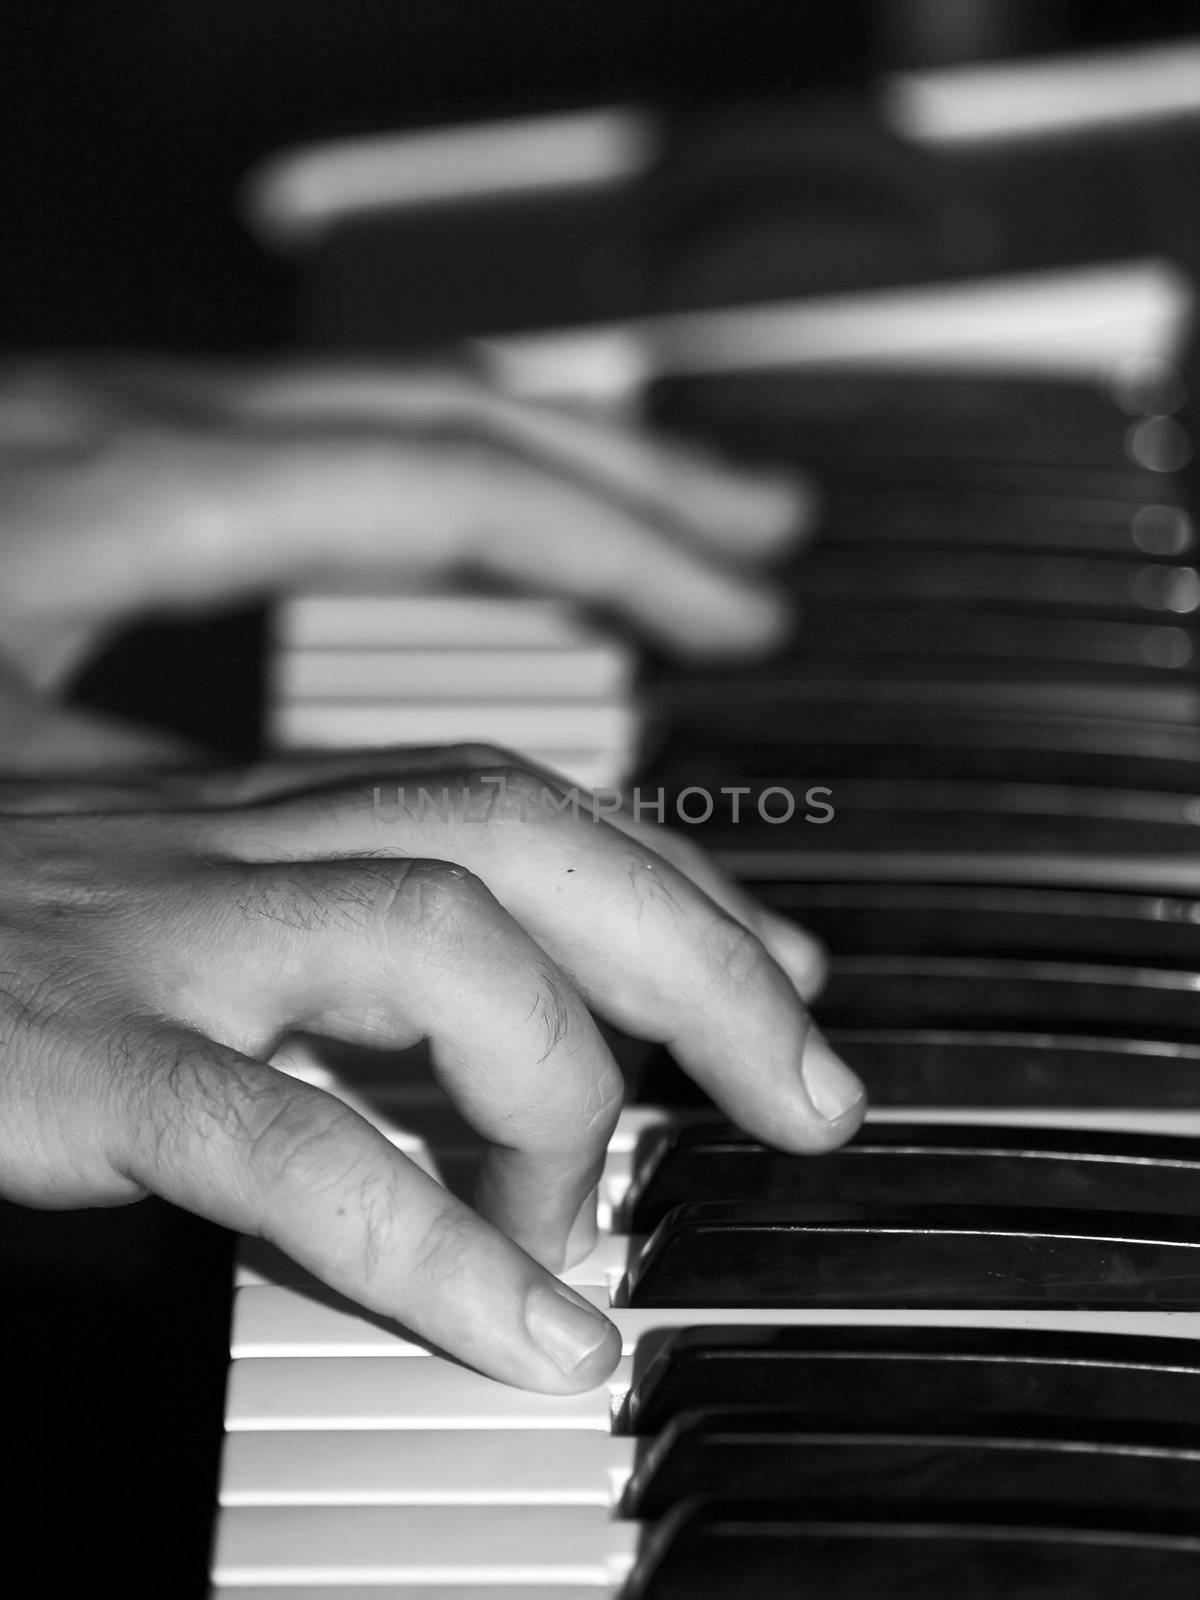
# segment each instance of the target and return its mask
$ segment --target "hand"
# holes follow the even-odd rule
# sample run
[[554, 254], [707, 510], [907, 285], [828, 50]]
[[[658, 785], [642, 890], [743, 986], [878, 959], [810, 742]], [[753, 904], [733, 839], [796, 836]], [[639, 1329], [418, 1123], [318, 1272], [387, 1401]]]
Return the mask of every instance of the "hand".
[[188, 367], [163, 361], [76, 361], [19, 366], [0, 387], [0, 556], [4, 569], [0, 638], [41, 685], [58, 682], [109, 627], [150, 610], [194, 608], [305, 584], [421, 583], [473, 575], [567, 596], [619, 612], [668, 651], [699, 655], [752, 652], [776, 641], [786, 623], [786, 606], [752, 566], [786, 547], [808, 518], [810, 495], [797, 481], [737, 474], [696, 453], [580, 417], [509, 401], [460, 373], [429, 369]]
[[[765, 1140], [795, 1151], [822, 1151], [849, 1137], [863, 1115], [861, 1087], [812, 1026], [801, 998], [819, 977], [820, 952], [804, 934], [755, 908], [689, 845], [624, 817], [619, 827], [570, 813], [565, 792], [497, 752], [464, 748], [384, 756], [373, 777], [333, 765], [253, 773], [241, 789], [210, 779], [197, 804], [178, 786], [172, 803], [146, 807], [137, 786], [68, 793], [27, 783], [0, 789], [0, 1054], [4, 1060], [0, 1193], [33, 1206], [126, 1204], [151, 1191], [236, 1229], [265, 1235], [334, 1288], [497, 1378], [549, 1392], [573, 1392], [599, 1383], [619, 1355], [615, 1329], [550, 1276], [594, 1241], [596, 1184], [621, 1098], [621, 1080], [590, 1011], [641, 1037], [663, 1041], [725, 1111]], [[391, 1049], [428, 1037], [440, 1083], [488, 1144], [474, 1212], [451, 1197], [342, 1103], [265, 1065], [283, 1038], [298, 1030]], [[423, 811], [415, 796], [422, 786], [437, 802]]]

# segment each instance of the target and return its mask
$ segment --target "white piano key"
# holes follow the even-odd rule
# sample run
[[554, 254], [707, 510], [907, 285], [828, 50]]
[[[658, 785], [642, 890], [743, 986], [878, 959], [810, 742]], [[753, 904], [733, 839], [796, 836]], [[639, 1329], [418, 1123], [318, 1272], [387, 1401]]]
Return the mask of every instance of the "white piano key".
[[361, 1583], [558, 1584], [615, 1582], [631, 1565], [639, 1525], [612, 1521], [604, 1509], [592, 1507], [523, 1507], [481, 1508], [469, 1516], [456, 1507], [303, 1507], [226, 1508], [218, 1514], [214, 1568], [217, 1584]]
[[[362, 215], [449, 202], [486, 201], [550, 192], [557, 196], [620, 185], [647, 171], [659, 148], [659, 124], [648, 112], [622, 105], [592, 109], [333, 138], [284, 148], [253, 166], [242, 191], [243, 216], [260, 239], [287, 253], [316, 245], [334, 226]], [[389, 421], [395, 413], [382, 378], [379, 414]]]
[[508, 695], [536, 700], [612, 698], [630, 691], [634, 667], [632, 652], [615, 645], [568, 649], [372, 648], [341, 648], [293, 650], [283, 653], [273, 666], [273, 691], [278, 700], [347, 699], [439, 699], [481, 694], [493, 699]]
[[604, 1312], [621, 1331], [623, 1350], [631, 1355], [640, 1339], [653, 1330], [706, 1325], [836, 1326], [982, 1327], [1101, 1333], [1109, 1337], [1124, 1334], [1200, 1339], [1200, 1312], [1099, 1312], [1066, 1310], [954, 1309], [864, 1308], [860, 1309], [814, 1308], [772, 1310], [759, 1308], [649, 1308], [612, 1307], [604, 1291], [582, 1287], [578, 1292]]
[[[1178, 1337], [1200, 1337], [1200, 1313], [1170, 1312], [919, 1308], [649, 1308], [614, 1305], [610, 1286], [576, 1281], [576, 1290], [611, 1319], [621, 1332], [625, 1351], [631, 1353], [638, 1338], [649, 1329], [681, 1327], [693, 1324], [814, 1326], [819, 1325], [994, 1326], [1159, 1334]], [[398, 1360], [404, 1367], [423, 1365], [406, 1359], [428, 1353], [425, 1346], [361, 1313], [346, 1300], [334, 1306], [310, 1299], [302, 1291], [275, 1287], [245, 1287], [236, 1291], [233, 1348], [242, 1392], [257, 1405], [255, 1382], [240, 1369], [282, 1359], [290, 1364]], [[321, 1404], [323, 1377], [288, 1373], [290, 1380], [302, 1388], [310, 1382]], [[418, 1385], [422, 1379], [415, 1373], [407, 1381]], [[365, 1372], [355, 1381], [368, 1382]]]
[[574, 752], [585, 746], [606, 750], [632, 747], [634, 737], [633, 712], [618, 701], [514, 701], [470, 699], [387, 702], [315, 700], [282, 704], [274, 709], [271, 741], [280, 746], [342, 748], [480, 742], [547, 752]]
[[299, 1270], [283, 1284], [249, 1281], [235, 1289], [230, 1350], [234, 1360], [301, 1356], [332, 1357], [382, 1353], [406, 1357], [427, 1354], [426, 1347], [411, 1338], [402, 1330], [374, 1320], [347, 1300], [332, 1294]]
[[222, 1457], [222, 1505], [592, 1505], [612, 1508], [618, 1501], [632, 1468], [636, 1441], [594, 1429], [523, 1431], [517, 1448], [509, 1430], [380, 1430], [302, 1434], [274, 1431], [230, 1432], [226, 1438]]
[[[476, 1584], [431, 1584], [335, 1585], [288, 1584], [269, 1586], [270, 1600], [532, 1600], [528, 1585], [490, 1584], [484, 1589]], [[612, 1600], [613, 1590], [609, 1583], [590, 1583], [538, 1585], [535, 1600]], [[212, 1591], [213, 1600], [264, 1600], [264, 1588], [256, 1584], [221, 1585]]]
[[866, 1119], [870, 1122], [916, 1122], [969, 1123], [1021, 1127], [1031, 1126], [1146, 1134], [1163, 1134], [1177, 1137], [1200, 1138], [1200, 1112], [1170, 1109], [1071, 1107], [918, 1107], [872, 1107]]
[[594, 1429], [606, 1434], [610, 1426], [615, 1384], [628, 1387], [628, 1369], [618, 1368], [619, 1376], [600, 1388], [575, 1396], [551, 1396], [515, 1389], [439, 1356], [399, 1360], [384, 1356], [349, 1356], [233, 1360], [228, 1374], [225, 1424], [228, 1431], [261, 1430], [311, 1431], [373, 1429]]
[[439, 650], [454, 645], [483, 649], [574, 649], [599, 637], [582, 623], [569, 605], [560, 601], [474, 596], [443, 592], [379, 594], [315, 594], [294, 596], [279, 606], [274, 627], [276, 649], [426, 647]]

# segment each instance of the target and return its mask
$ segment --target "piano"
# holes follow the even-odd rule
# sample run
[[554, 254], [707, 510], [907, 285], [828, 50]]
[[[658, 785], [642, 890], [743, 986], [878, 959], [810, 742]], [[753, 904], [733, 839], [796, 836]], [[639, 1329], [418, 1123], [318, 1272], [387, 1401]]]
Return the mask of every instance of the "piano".
[[[809, 462], [826, 486], [821, 534], [786, 575], [805, 604], [806, 627], [783, 658], [737, 671], [645, 670], [630, 721], [628, 654], [549, 604], [443, 597], [303, 596], [280, 619], [275, 730], [282, 742], [384, 743], [422, 736], [430, 703], [397, 700], [395, 683], [439, 684], [457, 737], [503, 741], [506, 727], [580, 783], [636, 782], [779, 909], [824, 937], [834, 958], [817, 1016], [866, 1081], [873, 1107], [862, 1135], [819, 1161], [774, 1153], [725, 1124], [661, 1051], [616, 1040], [631, 1091], [605, 1167], [599, 1247], [564, 1276], [622, 1329], [622, 1365], [600, 1391], [563, 1399], [515, 1391], [462, 1368], [333, 1296], [267, 1248], [248, 1242], [238, 1252], [213, 1600], [651, 1600], [810, 1595], [840, 1600], [954, 1590], [973, 1597], [1194, 1595], [1200, 1576], [1200, 899], [1196, 524], [1188, 485], [1195, 433], [1178, 364], [1189, 291], [1161, 262], [1135, 265], [866, 301], [666, 318], [633, 354], [654, 414], [748, 458]], [[343, 1096], [452, 1187], [468, 1190], [474, 1143], [439, 1095], [418, 1052], [387, 1061], [296, 1039], [278, 1064]], [[574, 359], [591, 364], [591, 394], [629, 369], [630, 329], [481, 345], [514, 390], [553, 393]], [[550, 650], [564, 663], [554, 696], [528, 701]], [[463, 693], [473, 654], [492, 705]], [[825, 357], [859, 329], [849, 361]]]
[[[1195, 436], [1174, 369], [1190, 290], [1174, 266], [1117, 256], [1099, 207], [1089, 241], [1109, 263], [1079, 271], [1054, 253], [954, 286], [638, 319], [604, 272], [601, 323], [536, 335], [477, 327], [476, 356], [516, 393], [647, 407], [744, 454], [813, 460], [830, 487], [820, 541], [791, 579], [810, 600], [795, 655], [747, 673], [682, 678], [548, 603], [304, 596], [278, 617], [274, 725], [279, 742], [402, 741], [481, 715], [472, 666], [506, 696], [474, 736], [522, 745], [589, 786], [635, 780], [674, 809], [689, 787], [752, 786], [750, 827], [719, 810], [694, 830], [776, 906], [822, 933], [837, 956], [819, 1014], [870, 1085], [868, 1130], [845, 1155], [796, 1167], [722, 1128], [667, 1059], [622, 1042], [632, 1092], [605, 1173], [605, 1239], [570, 1278], [623, 1327], [626, 1357], [603, 1391], [565, 1401], [501, 1390], [363, 1317], [249, 1245], [239, 1252], [212, 1586], [215, 1599], [622, 1600], [672, 1595], [812, 1593], [850, 1597], [957, 1588], [969, 1596], [1195, 1594], [1200, 1304], [1193, 1174], [1200, 1133], [1196, 854], [1195, 528], [1186, 457]], [[26, 1217], [3, 1241], [27, 1299], [7, 1307], [9, 1375], [25, 1482], [10, 1510], [11, 1550], [33, 1552], [48, 1592], [74, 1591], [102, 1567], [129, 1593], [185, 1592], [155, 1557], [151, 1518], [162, 1516], [181, 1558], [206, 1536], [225, 1332], [223, 1240], [151, 1201], [130, 1218], [72, 1218], [71, 1288], [53, 1257], [67, 1219]], [[423, 1063], [340, 1058], [297, 1039], [282, 1064], [351, 1098], [454, 1186], [469, 1183], [471, 1143], [430, 1088]], [[1025, 141], [982, 75], [952, 85], [913, 75], [892, 85], [896, 124], [918, 142]], [[1187, 52], [1137, 72], [1052, 92], [1068, 134], [1109, 127], [1113, 103], [1171, 127], [1197, 100]], [[758, 795], [781, 809], [814, 786], [831, 790], [834, 825], [759, 817]], [[600, 138], [608, 183], [639, 161], [639, 141]], [[551, 655], [562, 669], [555, 699], [528, 706]], [[820, 423], [828, 414], [856, 418], [851, 452]], [[392, 698], [421, 671], [438, 692]], [[154, 1315], [129, 1315], [132, 1281]]]

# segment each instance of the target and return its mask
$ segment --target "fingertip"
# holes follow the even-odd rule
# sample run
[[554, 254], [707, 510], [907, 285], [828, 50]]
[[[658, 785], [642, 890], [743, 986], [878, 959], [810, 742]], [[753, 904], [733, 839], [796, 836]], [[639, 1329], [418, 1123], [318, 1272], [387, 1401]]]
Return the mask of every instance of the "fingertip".
[[745, 470], [727, 475], [720, 490], [715, 489], [706, 497], [706, 516], [714, 522], [721, 522], [730, 535], [737, 535], [747, 557], [781, 554], [806, 541], [819, 515], [821, 496], [816, 484], [803, 472], [785, 466]]
[[601, 1312], [567, 1286], [550, 1278], [532, 1285], [525, 1300], [525, 1326], [546, 1371], [546, 1382], [537, 1384], [551, 1392], [578, 1393], [595, 1387], [612, 1373], [621, 1355], [621, 1338], [617, 1329]]
[[861, 1124], [866, 1111], [866, 1094], [862, 1082], [849, 1066], [837, 1055], [818, 1028], [811, 1027], [805, 1042], [800, 1069], [802, 1080], [810, 1101], [822, 1125], [823, 1145], [832, 1147], [843, 1143], [853, 1135]]
[[763, 939], [771, 953], [787, 974], [798, 994], [807, 1004], [819, 994], [828, 978], [829, 964], [827, 952], [821, 942], [797, 924], [768, 912], [760, 913], [760, 926]]
[[677, 654], [698, 660], [741, 659], [765, 655], [780, 647], [795, 630], [795, 611], [785, 594], [774, 586], [749, 582], [731, 574], [717, 577], [718, 589], [705, 586], [704, 592], [692, 595], [678, 588], [670, 608], [660, 612], [660, 630]]

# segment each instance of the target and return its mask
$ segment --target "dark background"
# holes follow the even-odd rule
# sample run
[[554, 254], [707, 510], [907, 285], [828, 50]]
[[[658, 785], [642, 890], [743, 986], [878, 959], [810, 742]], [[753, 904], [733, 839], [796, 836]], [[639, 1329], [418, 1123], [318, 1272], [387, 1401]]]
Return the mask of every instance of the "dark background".
[[[958, 1], [956, 32], [942, 44], [912, 22], [921, 0], [512, 0], [7, 0], [0, 9], [0, 349], [69, 342], [232, 348], [276, 343], [295, 332], [291, 277], [258, 253], [239, 227], [231, 197], [240, 177], [257, 157], [284, 144], [333, 134], [593, 103], [642, 100], [683, 105], [863, 84], [875, 68], [974, 46], [982, 53], [1058, 48], [1187, 32], [1197, 21], [1189, 0], [1030, 0]], [[973, 36], [960, 19], [979, 14]]]

